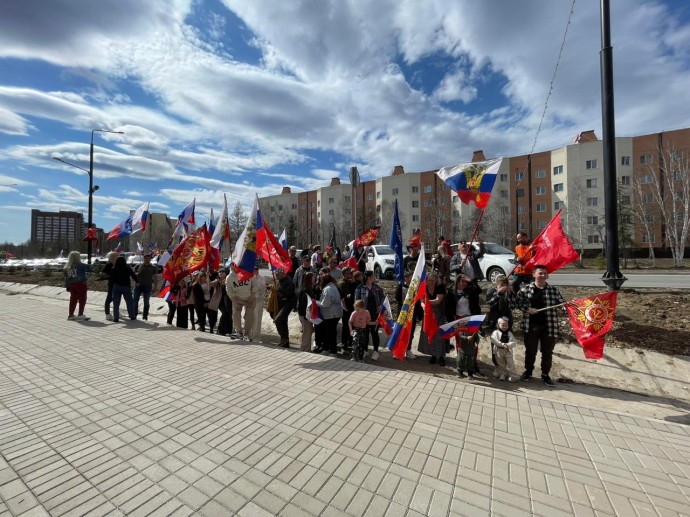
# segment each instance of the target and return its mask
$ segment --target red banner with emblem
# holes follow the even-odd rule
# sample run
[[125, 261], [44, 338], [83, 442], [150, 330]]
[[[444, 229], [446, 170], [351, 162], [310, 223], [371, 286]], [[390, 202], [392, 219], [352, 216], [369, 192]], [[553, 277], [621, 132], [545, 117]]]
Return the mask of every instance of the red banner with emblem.
[[163, 278], [169, 281], [172, 285], [176, 285], [181, 279], [188, 275], [205, 267], [211, 259], [210, 235], [205, 224], [199, 228], [190, 234], [176, 247], [167, 263], [166, 263], [162, 274]]
[[581, 345], [586, 358], [599, 360], [603, 358], [604, 341], [606, 333], [610, 330], [614, 319], [617, 301], [617, 290], [581, 299], [571, 301], [566, 304], [573, 330], [578, 341]]
[[371, 228], [366, 231], [359, 237], [354, 241], [354, 247], [358, 248], [362, 246], [368, 246], [376, 242], [381, 226], [377, 226]]

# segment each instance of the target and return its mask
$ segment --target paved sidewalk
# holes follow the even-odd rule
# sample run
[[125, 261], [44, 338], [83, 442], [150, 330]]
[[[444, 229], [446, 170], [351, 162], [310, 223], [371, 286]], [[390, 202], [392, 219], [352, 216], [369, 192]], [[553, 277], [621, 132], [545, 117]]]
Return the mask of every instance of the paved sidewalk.
[[147, 322], [67, 322], [64, 299], [0, 295], [0, 516], [11, 515], [322, 515], [407, 515], [674, 516], [690, 514], [690, 429], [686, 426], [590, 409], [419, 374], [397, 371], [253, 343], [233, 343], [223, 338]]

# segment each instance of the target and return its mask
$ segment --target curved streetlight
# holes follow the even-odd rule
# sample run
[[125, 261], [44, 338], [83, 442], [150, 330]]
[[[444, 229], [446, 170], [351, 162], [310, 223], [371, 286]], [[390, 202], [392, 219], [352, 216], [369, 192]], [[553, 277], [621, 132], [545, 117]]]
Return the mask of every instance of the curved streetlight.
[[[99, 189], [98, 185], [93, 186], [94, 144], [94, 133], [99, 132], [103, 133], [124, 134], [122, 131], [115, 131], [100, 129], [95, 129], [91, 131], [90, 150], [90, 157], [89, 168], [88, 170], [57, 157], [53, 157], [53, 159], [65, 164], [81, 170], [88, 173], [89, 178], [88, 201], [88, 213], [87, 232], [93, 225], [93, 193]], [[90, 239], [87, 243], [87, 260], [88, 264], [91, 264], [92, 252], [92, 242]]]

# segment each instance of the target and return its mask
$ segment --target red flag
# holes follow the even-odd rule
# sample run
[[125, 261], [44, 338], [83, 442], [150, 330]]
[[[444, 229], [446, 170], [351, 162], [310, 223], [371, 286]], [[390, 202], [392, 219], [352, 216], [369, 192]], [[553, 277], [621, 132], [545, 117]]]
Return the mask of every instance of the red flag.
[[427, 336], [429, 343], [433, 340], [434, 336], [438, 333], [439, 329], [438, 323], [434, 314], [432, 306], [429, 300], [428, 296], [425, 291], [424, 297], [424, 301], [425, 305], [424, 310], [423, 331]]
[[356, 248], [363, 246], [367, 246], [373, 244], [376, 240], [381, 227], [380, 226], [376, 226], [369, 229], [357, 238], [354, 242], [353, 246]]
[[534, 255], [524, 266], [530, 269], [537, 265], [544, 265], [547, 269], [548, 273], [552, 273], [572, 262], [578, 259], [579, 255], [570, 242], [563, 230], [561, 222], [560, 209], [553, 218], [536, 238], [532, 241], [532, 246], [534, 250]]
[[290, 271], [292, 263], [287, 250], [280, 244], [273, 233], [268, 226], [265, 220], [262, 220], [262, 225], [257, 229], [256, 236], [256, 255], [264, 259], [274, 269], [282, 268], [286, 273]]
[[162, 276], [173, 285], [177, 285], [180, 279], [188, 275], [205, 267], [209, 262], [211, 258], [210, 235], [205, 224], [188, 235], [175, 249], [167, 263], [165, 265]]
[[83, 240], [84, 242], [91, 241], [96, 241], [98, 240], [97, 233], [97, 229], [96, 227], [92, 227], [87, 230], [87, 231], [85, 236]]
[[586, 358], [599, 360], [603, 358], [604, 339], [606, 334], [612, 326], [617, 302], [617, 290], [569, 302], [566, 306], [570, 317], [570, 321], [578, 341], [581, 345]]
[[357, 269], [358, 265], [358, 263], [355, 257], [350, 257], [350, 258], [338, 265], [337, 268], [341, 270], [345, 268], [345, 267], [349, 267], [353, 269]]

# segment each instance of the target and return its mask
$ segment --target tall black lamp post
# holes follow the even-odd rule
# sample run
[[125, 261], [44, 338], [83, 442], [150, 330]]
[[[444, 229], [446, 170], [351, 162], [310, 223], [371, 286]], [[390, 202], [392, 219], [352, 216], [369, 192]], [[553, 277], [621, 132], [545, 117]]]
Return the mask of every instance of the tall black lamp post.
[[[99, 132], [104, 133], [125, 134], [121, 131], [113, 131], [101, 129], [95, 129], [91, 131], [89, 168], [88, 170], [57, 157], [53, 157], [53, 159], [65, 164], [81, 170], [87, 172], [89, 178], [88, 201], [88, 211], [87, 232], [93, 225], [93, 193], [99, 189], [98, 185], [94, 186], [93, 181], [94, 151], [94, 133]], [[88, 264], [91, 264], [92, 254], [92, 242], [90, 239], [87, 243], [87, 260]]]
[[601, 82], [602, 114], [602, 132], [605, 202], [606, 254], [607, 270], [601, 278], [610, 291], [619, 290], [626, 279], [619, 270], [619, 257], [617, 195], [616, 170], [614, 103], [613, 74], [613, 63], [610, 30], [610, 11], [609, 0], [601, 0], [601, 44], [602, 48], [600, 54]]

